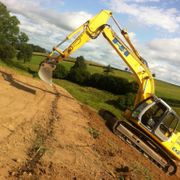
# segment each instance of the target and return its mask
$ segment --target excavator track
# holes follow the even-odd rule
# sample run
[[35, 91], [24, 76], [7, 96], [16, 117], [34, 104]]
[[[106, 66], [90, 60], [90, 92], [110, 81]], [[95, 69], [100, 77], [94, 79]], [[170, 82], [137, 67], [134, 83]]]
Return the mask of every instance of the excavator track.
[[113, 114], [108, 111], [104, 111], [102, 115], [100, 112], [100, 115], [106, 120], [106, 124], [110, 130], [122, 140], [128, 144], [133, 147], [141, 153], [147, 158], [169, 175], [173, 175], [177, 172], [177, 167], [173, 160], [169, 156], [158, 144], [154, 142], [145, 134], [130, 124], [125, 121], [121, 121], [116, 118]]
[[124, 141], [130, 144], [134, 147], [159, 167], [163, 169], [163, 171], [170, 175], [172, 175], [176, 173], [177, 168], [175, 164], [167, 154], [158, 146], [160, 145], [155, 144], [151, 139], [141, 132], [124, 121], [118, 121], [114, 128], [113, 129], [113, 133], [117, 135], [119, 137]]

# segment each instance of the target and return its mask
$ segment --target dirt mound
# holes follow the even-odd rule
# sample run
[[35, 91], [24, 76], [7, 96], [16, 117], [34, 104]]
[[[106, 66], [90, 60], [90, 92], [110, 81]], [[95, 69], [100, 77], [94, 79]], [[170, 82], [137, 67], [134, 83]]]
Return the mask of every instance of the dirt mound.
[[74, 99], [67, 91], [60, 87], [56, 86], [51, 87], [38, 80], [18, 75], [14, 72], [6, 69], [0, 68], [0, 133], [0, 180], [11, 179], [75, 179], [137, 179], [175, 179], [180, 179], [180, 174], [178, 171], [176, 176], [167, 176], [157, 167], [131, 147], [123, 142], [117, 137], [113, 135], [105, 125], [103, 121], [93, 110]]

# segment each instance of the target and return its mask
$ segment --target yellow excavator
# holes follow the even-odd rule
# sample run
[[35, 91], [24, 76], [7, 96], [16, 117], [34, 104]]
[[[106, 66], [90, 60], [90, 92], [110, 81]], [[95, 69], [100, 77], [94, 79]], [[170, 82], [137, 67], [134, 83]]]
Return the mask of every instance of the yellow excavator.
[[[139, 87], [134, 104], [134, 110], [126, 110], [123, 114], [126, 120], [116, 120], [112, 128], [113, 132], [122, 139], [138, 149], [141, 152], [163, 170], [170, 175], [175, 174], [177, 169], [176, 162], [180, 161], [180, 133], [179, 118], [169, 105], [161, 99], [155, 96], [154, 79], [145, 60], [140, 55], [133, 45], [126, 30], [122, 29], [115, 18], [113, 16], [111, 11], [107, 10], [103, 10], [70, 34], [64, 40], [54, 47], [52, 51], [40, 65], [39, 71], [39, 75], [42, 80], [52, 85], [52, 74], [57, 64], [65, 58], [70, 56], [73, 52], [77, 50], [91, 39], [96, 39], [101, 33], [109, 43], [125, 63], [126, 63], [133, 73], [138, 83]], [[126, 42], [126, 43], [115, 33], [111, 26], [107, 24], [110, 18], [115, 22]], [[59, 49], [59, 46], [63, 44], [64, 42], [73, 38], [75, 37], [73, 41], [63, 51]]]

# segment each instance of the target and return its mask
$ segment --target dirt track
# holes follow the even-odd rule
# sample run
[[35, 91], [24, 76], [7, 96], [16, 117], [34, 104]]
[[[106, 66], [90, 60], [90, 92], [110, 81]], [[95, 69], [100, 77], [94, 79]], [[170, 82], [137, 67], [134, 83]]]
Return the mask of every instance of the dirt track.
[[120, 140], [110, 132], [101, 119], [94, 111], [76, 101], [67, 91], [60, 87], [56, 86], [51, 87], [38, 80], [18, 75], [12, 71], [0, 68], [0, 148], [0, 180], [11, 179], [63, 179], [106, 179], [130, 179], [134, 180], [138, 179], [160, 179], [164, 180], [169, 179], [180, 179], [180, 172], [178, 171], [176, 176], [169, 177], [144, 157]]

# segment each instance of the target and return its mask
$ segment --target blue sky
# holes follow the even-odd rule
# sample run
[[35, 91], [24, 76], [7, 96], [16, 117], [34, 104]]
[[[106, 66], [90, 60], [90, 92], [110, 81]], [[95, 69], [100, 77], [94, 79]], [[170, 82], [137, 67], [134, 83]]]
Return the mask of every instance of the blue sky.
[[[127, 29], [134, 44], [142, 56], [148, 61], [151, 71], [156, 74], [156, 78], [180, 85], [180, 75], [179, 71], [180, 67], [180, 59], [179, 55], [180, 49], [180, 0], [85, 0], [24, 0], [1, 0], [13, 14], [17, 16], [21, 23], [20, 27], [22, 31], [27, 33], [32, 43], [37, 44], [48, 49], [50, 49], [60, 41], [65, 38], [66, 35], [103, 9], [108, 9], [112, 11], [114, 16], [119, 22], [122, 27]], [[74, 57], [82, 55], [86, 58], [106, 65], [110, 64], [123, 70], [126, 66], [104, 39], [101, 35], [98, 39], [90, 42], [73, 54]]]

